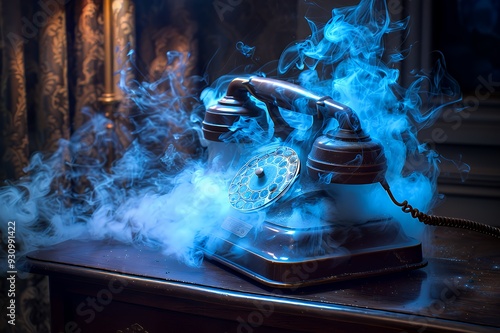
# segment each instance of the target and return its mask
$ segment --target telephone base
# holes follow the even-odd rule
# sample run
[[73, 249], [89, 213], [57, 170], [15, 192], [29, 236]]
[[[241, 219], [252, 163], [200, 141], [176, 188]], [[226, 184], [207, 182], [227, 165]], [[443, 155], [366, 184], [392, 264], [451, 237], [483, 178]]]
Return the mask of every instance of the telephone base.
[[216, 248], [214, 252], [205, 250], [206, 256], [210, 259], [221, 263], [240, 273], [268, 286], [279, 288], [295, 288], [338, 281], [348, 280], [416, 269], [423, 267], [428, 263], [422, 258], [421, 242], [405, 235], [398, 222], [391, 219], [368, 222], [353, 226], [342, 226], [330, 225], [317, 228], [292, 228], [264, 221], [257, 234], [247, 231], [242, 233], [242, 226], [236, 227], [237, 232], [229, 232], [227, 227], [221, 229], [221, 233], [215, 236]]

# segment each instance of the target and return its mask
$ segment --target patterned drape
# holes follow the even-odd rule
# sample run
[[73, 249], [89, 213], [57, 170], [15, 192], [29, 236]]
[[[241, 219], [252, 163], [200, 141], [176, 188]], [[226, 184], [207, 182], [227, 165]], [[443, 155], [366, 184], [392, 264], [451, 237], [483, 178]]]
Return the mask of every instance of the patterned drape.
[[[103, 0], [73, 0], [64, 2], [59, 0], [21, 1], [0, 0], [0, 121], [0, 154], [2, 161], [0, 168], [0, 187], [7, 180], [14, 180], [26, 175], [24, 169], [28, 165], [30, 156], [35, 152], [41, 151], [48, 154], [65, 149], [60, 156], [60, 168], [75, 168], [79, 163], [103, 158], [102, 151], [110, 148], [88, 145], [90, 151], [67, 151], [67, 145], [60, 145], [61, 140], [76, 140], [92, 142], [96, 134], [91, 130], [87, 131], [88, 120], [104, 113], [100, 98], [104, 92]], [[195, 73], [197, 60], [196, 25], [184, 3], [171, 0], [154, 0], [147, 4], [130, 0], [112, 0], [115, 84], [126, 90], [137, 76], [138, 81], [153, 81], [165, 79], [161, 76], [166, 71], [174, 72], [187, 77]], [[26, 274], [18, 277], [16, 288], [17, 315], [15, 328], [0, 320], [0, 332], [50, 332], [50, 303], [48, 295], [48, 281], [46, 277], [32, 274]], [[132, 139], [132, 125], [129, 120], [135, 109], [121, 90], [116, 89], [115, 94], [119, 102], [113, 114], [107, 116], [109, 121], [102, 123], [113, 137], [113, 155], [108, 155], [107, 159], [119, 157]], [[85, 177], [89, 170], [85, 170], [77, 181], [59, 180], [65, 188], [77, 193], [86, 187]], [[160, 94], [172, 89], [178, 94], [193, 93], [194, 86], [175, 87], [166, 84], [157, 86]], [[5, 304], [7, 286], [5, 280], [0, 278], [1, 304]], [[145, 35], [140, 45], [136, 46], [136, 33], [138, 24]], [[169, 50], [174, 50], [182, 56], [172, 63], [167, 60]], [[73, 135], [78, 128], [86, 128], [77, 136]]]
[[[23, 168], [27, 165], [29, 153], [28, 116], [25, 59], [25, 39], [22, 32], [21, 17], [21, 3], [16, 1], [0, 1], [1, 33], [1, 51], [0, 114], [1, 118], [0, 127], [1, 134], [0, 151], [2, 158], [2, 167], [0, 171], [0, 179], [19, 177], [23, 174]], [[39, 276], [31, 275], [23, 279], [19, 279], [16, 287], [19, 291], [16, 296], [16, 303], [21, 305], [18, 327], [9, 325], [6, 320], [0, 321], [0, 332], [50, 332], [48, 296], [48, 282], [46, 278]], [[3, 308], [6, 304], [8, 286], [4, 277], [0, 280], [1, 302]], [[32, 315], [35, 307], [39, 309], [38, 315]]]
[[[1, 1], [0, 6], [3, 22], [1, 26], [2, 36], [2, 71], [0, 91], [1, 95], [1, 100], [0, 109], [2, 120], [0, 124], [2, 136], [2, 143], [0, 147], [0, 151], [2, 155], [2, 169], [0, 170], [2, 179], [10, 178], [21, 175], [23, 167], [27, 164], [29, 150], [28, 149], [27, 105], [26, 94], [26, 83], [24, 53], [24, 41], [21, 37], [21, 12], [20, 3], [16, 1]], [[9, 13], [7, 16], [3, 13]]]
[[[48, 154], [57, 150], [61, 139], [69, 140], [73, 131], [84, 124], [87, 118], [101, 109], [98, 100], [103, 91], [103, 21], [101, 0], [74, 0], [63, 6], [61, 1], [43, 0], [35, 2], [27, 0], [17, 1], [0, 0], [0, 131], [1, 135], [0, 154], [2, 161], [0, 168], [0, 181], [13, 180], [25, 175], [23, 169], [27, 166], [32, 152], [42, 151]], [[16, 293], [17, 314], [15, 327], [7, 324], [4, 320], [0, 321], [0, 332], [50, 332], [50, 310], [47, 277], [31, 274], [18, 275]], [[134, 5], [128, 0], [113, 0], [115, 26], [116, 66], [124, 66], [128, 50], [135, 48]], [[117, 136], [122, 138], [122, 147], [126, 147], [128, 135], [127, 117], [129, 110], [128, 105], [124, 103], [117, 109]], [[6, 281], [3, 277], [0, 281], [1, 298], [0, 304], [6, 304]], [[66, 160], [71, 158], [69, 153], [59, 155]], [[131, 80], [134, 73], [128, 72], [126, 80]]]
[[[65, 8], [62, 6], [58, 6], [52, 10], [51, 15], [46, 16], [45, 24], [41, 25], [38, 38], [38, 73], [39, 79], [38, 96], [36, 97], [38, 101], [35, 111], [37, 140], [42, 151], [56, 151], [59, 139], [64, 138], [69, 138], [70, 132], [70, 128], [67, 73], [68, 69], [66, 22]], [[48, 0], [42, 0], [41, 3], [47, 6]]]

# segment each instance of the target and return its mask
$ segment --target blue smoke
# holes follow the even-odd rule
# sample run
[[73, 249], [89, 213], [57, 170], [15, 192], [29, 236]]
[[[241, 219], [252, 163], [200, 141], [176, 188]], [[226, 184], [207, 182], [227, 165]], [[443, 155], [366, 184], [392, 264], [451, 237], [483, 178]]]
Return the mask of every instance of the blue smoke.
[[236, 43], [236, 49], [246, 57], [248, 58], [252, 58], [255, 52], [256, 48], [245, 44], [242, 42], [240, 41]]
[[[0, 219], [3, 237], [7, 237], [7, 221], [17, 221], [17, 240], [25, 251], [74, 238], [113, 239], [132, 244], [146, 244], [191, 265], [199, 265], [202, 258], [199, 246], [205, 246], [213, 250], [218, 244], [212, 235], [229, 216], [258, 229], [266, 217], [265, 212], [246, 214], [236, 212], [230, 207], [227, 197], [227, 187], [236, 170], [259, 151], [259, 146], [279, 144], [272, 134], [272, 122], [267, 118], [267, 125], [244, 118], [233, 127], [243, 130], [241, 134], [254, 137], [254, 142], [240, 145], [205, 141], [201, 133], [202, 111], [222, 97], [233, 75], [219, 78], [198, 97], [192, 88], [200, 78], [186, 76], [188, 54], [173, 51], [168, 53], [169, 69], [159, 82], [123, 85], [124, 94], [137, 105], [138, 113], [131, 118], [134, 128], [128, 148], [110, 164], [106, 159], [109, 147], [121, 148], [117, 139], [110, 135], [105, 125], [111, 120], [96, 114], [68, 140], [62, 140], [58, 151], [50, 156], [39, 153], [34, 155], [26, 169], [27, 175], [0, 189]], [[280, 75], [298, 71], [297, 83], [319, 95], [331, 97], [356, 111], [366, 132], [383, 144], [388, 162], [387, 178], [396, 197], [406, 199], [421, 210], [428, 211], [436, 198], [436, 181], [440, 156], [417, 139], [418, 130], [432, 125], [443, 107], [461, 100], [456, 82], [446, 74], [443, 63], [437, 63], [433, 74], [418, 73], [411, 87], [405, 88], [398, 84], [399, 72], [393, 65], [404, 58], [401, 54], [394, 54], [384, 63], [384, 35], [407, 28], [408, 20], [391, 22], [385, 1], [364, 0], [357, 6], [334, 9], [330, 20], [325, 25], [308, 20], [311, 31], [310, 38], [298, 42], [284, 50], [277, 67]], [[336, 199], [337, 209], [333, 213], [340, 220], [349, 220], [353, 211], [361, 221], [389, 215], [400, 219], [410, 235], [419, 236], [422, 226], [400, 212], [388, 199], [386, 194], [378, 184], [368, 185], [332, 185], [329, 191]], [[290, 112], [287, 117], [295, 129], [286, 141], [298, 143], [306, 141], [310, 119], [301, 119]], [[290, 220], [299, 220], [311, 215], [319, 216], [330, 206], [321, 201], [301, 209], [295, 206]], [[254, 49], [241, 44], [240, 51], [246, 56], [253, 56]], [[310, 184], [301, 184], [294, 191], [295, 195]]]
[[[396, 196], [407, 200], [423, 211], [428, 211], [437, 199], [436, 185], [441, 157], [427, 145], [420, 143], [417, 137], [418, 131], [433, 124], [443, 108], [461, 101], [460, 89], [456, 81], [447, 74], [442, 56], [431, 73], [416, 73], [412, 84], [407, 89], [398, 84], [399, 73], [394, 64], [404, 59], [404, 54], [396, 53], [387, 55], [384, 46], [384, 35], [408, 29], [409, 18], [392, 23], [385, 1], [365, 0], [357, 6], [334, 9], [330, 20], [324, 26], [308, 20], [311, 31], [310, 37], [286, 48], [279, 61], [278, 70], [282, 74], [296, 70], [300, 71], [297, 80], [304, 87], [322, 96], [329, 96], [343, 104], [350, 106], [358, 115], [363, 127], [371, 137], [383, 144], [388, 163], [387, 178]], [[358, 200], [345, 200], [345, 206], [353, 208], [356, 201], [360, 203], [358, 207], [367, 213], [365, 217], [385, 206], [385, 213], [399, 218], [409, 234], [418, 237], [423, 227], [402, 214], [386, 199], [386, 194], [376, 186], [338, 186], [338, 199], [346, 198], [351, 191]], [[390, 60], [384, 62], [384, 57]]]

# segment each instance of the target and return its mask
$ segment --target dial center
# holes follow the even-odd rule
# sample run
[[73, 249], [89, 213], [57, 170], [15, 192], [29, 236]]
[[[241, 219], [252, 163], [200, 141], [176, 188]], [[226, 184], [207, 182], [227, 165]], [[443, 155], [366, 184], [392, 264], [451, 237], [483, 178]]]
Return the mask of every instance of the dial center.
[[265, 175], [265, 173], [264, 168], [260, 167], [256, 168], [254, 172], [257, 177], [260, 178], [264, 177]]

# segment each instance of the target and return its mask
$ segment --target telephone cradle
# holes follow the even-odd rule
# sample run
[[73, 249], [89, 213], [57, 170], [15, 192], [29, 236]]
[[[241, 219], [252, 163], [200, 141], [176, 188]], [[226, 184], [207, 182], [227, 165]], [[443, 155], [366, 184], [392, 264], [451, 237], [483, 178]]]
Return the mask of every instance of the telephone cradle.
[[[387, 220], [371, 221], [353, 226], [345, 226], [325, 223], [321, 226], [310, 228], [306, 219], [301, 225], [287, 225], [286, 220], [265, 221], [260, 227], [257, 236], [250, 231], [251, 227], [245, 221], [229, 218], [224, 221], [216, 236], [218, 240], [217, 251], [205, 253], [208, 258], [221, 263], [244, 275], [260, 282], [265, 285], [277, 288], [294, 288], [378, 275], [420, 268], [428, 264], [422, 257], [421, 243], [413, 238], [407, 237], [401, 229], [399, 221]], [[310, 247], [313, 241], [316, 246]]]

